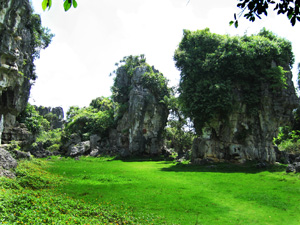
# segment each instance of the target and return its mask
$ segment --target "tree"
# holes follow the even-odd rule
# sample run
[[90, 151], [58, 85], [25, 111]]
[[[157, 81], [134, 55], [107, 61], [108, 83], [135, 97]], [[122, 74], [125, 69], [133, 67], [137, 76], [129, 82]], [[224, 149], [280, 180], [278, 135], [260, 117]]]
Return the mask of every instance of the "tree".
[[[240, 18], [243, 14], [245, 16], [244, 17], [250, 21], [254, 22], [256, 18], [262, 19], [260, 18], [263, 13], [266, 17], [268, 14], [269, 6], [272, 5], [274, 6], [273, 10], [277, 12], [278, 16], [280, 14], [286, 14], [288, 19], [292, 25], [293, 26], [295, 25], [297, 21], [300, 21], [300, 12], [299, 8], [300, 4], [300, 0], [281, 0], [277, 1], [271, 0], [238, 0], [239, 2], [236, 6], [241, 9], [241, 11], [238, 15]], [[236, 28], [237, 26], [238, 28], [238, 21], [237, 16], [235, 13], [234, 15], [234, 20], [236, 21], [230, 21], [230, 25], [234, 24]]]
[[[237, 37], [239, 36], [220, 35], [212, 33], [207, 29], [193, 32], [188, 30], [184, 30], [184, 34], [178, 48], [175, 52], [174, 58], [177, 67], [181, 72], [181, 77], [179, 89], [180, 94], [179, 99], [182, 105], [182, 109], [186, 116], [191, 118], [194, 124], [197, 133], [201, 135], [202, 129], [206, 123], [213, 121], [226, 121], [236, 103], [242, 102], [246, 107], [246, 112], [250, 115], [256, 115], [260, 105], [260, 99], [263, 88], [267, 87], [269, 92], [276, 92], [286, 87], [286, 78], [284, 68], [292, 67], [294, 60], [290, 42], [264, 29], [256, 35]], [[236, 95], [235, 91], [242, 93], [240, 99], [236, 99]]]
[[193, 140], [195, 137], [195, 133], [191, 123], [189, 119], [182, 113], [181, 106], [178, 100], [178, 97], [175, 97], [175, 93], [177, 93], [177, 88], [171, 91], [170, 97], [165, 96], [163, 102], [168, 105], [169, 112], [170, 112], [166, 128], [165, 129], [165, 139], [168, 148], [173, 148], [178, 154], [180, 156], [187, 151], [191, 149]]
[[[67, 11], [73, 6], [75, 8], [77, 8], [77, 1], [75, 0], [64, 0], [64, 2], [63, 6], [65, 11]], [[45, 11], [47, 9], [49, 10], [51, 8], [52, 4], [52, 0], [43, 0], [42, 3], [42, 9]]]

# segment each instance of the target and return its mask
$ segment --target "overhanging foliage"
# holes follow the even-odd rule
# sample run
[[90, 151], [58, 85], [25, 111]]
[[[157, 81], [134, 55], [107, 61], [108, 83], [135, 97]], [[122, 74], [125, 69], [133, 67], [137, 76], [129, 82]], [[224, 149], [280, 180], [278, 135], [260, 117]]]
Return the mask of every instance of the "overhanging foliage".
[[[180, 99], [184, 113], [193, 120], [197, 133], [201, 132], [202, 128], [206, 122], [210, 122], [214, 118], [225, 119], [233, 108], [235, 101], [240, 101], [246, 105], [248, 113], [255, 114], [259, 105], [262, 88], [262, 84], [268, 84], [270, 91], [275, 92], [280, 90], [286, 87], [286, 78], [284, 68], [292, 67], [294, 60], [291, 44], [289, 41], [278, 37], [272, 33], [264, 29], [257, 35], [245, 36], [240, 37], [236, 36], [220, 35], [212, 33], [207, 29], [193, 32], [188, 30], [184, 30], [184, 34], [178, 48], [175, 52], [174, 58], [177, 68], [181, 71], [180, 92]], [[236, 92], [242, 93], [241, 99], [236, 99]]]

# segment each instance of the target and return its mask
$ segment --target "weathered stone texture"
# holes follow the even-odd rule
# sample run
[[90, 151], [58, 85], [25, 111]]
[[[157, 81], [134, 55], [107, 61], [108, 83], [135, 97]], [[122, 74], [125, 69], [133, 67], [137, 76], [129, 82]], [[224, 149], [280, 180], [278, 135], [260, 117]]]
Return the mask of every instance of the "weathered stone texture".
[[0, 148], [0, 176], [5, 176], [13, 178], [14, 176], [13, 172], [9, 171], [12, 169], [16, 168], [17, 166], [17, 161], [12, 157], [10, 153], [2, 148]]
[[[243, 94], [240, 88], [236, 86], [235, 95], [236, 102], [231, 113], [227, 119], [222, 120], [218, 119], [208, 124], [204, 130], [204, 134], [200, 137], [194, 140], [192, 155], [192, 161], [197, 161], [197, 159], [210, 158], [216, 161], [235, 161], [243, 163], [247, 160], [258, 160], [273, 163], [276, 161], [276, 155], [272, 141], [277, 134], [279, 126], [288, 125], [292, 116], [292, 110], [296, 108], [298, 103], [298, 99], [295, 93], [295, 89], [292, 80], [292, 72], [287, 72], [287, 88], [275, 91], [271, 91], [270, 87], [266, 83], [262, 89], [257, 114], [252, 115], [248, 113], [245, 105], [239, 101]], [[290, 71], [287, 66], [285, 70]]]
[[52, 129], [63, 128], [64, 120], [64, 112], [62, 107], [58, 107], [50, 108], [52, 107], [35, 106], [36, 111], [40, 113], [39, 114], [47, 119], [50, 123]]
[[35, 79], [33, 59], [35, 50], [33, 45], [34, 41], [33, 30], [32, 31], [31, 18], [32, 10], [28, 0], [19, 0], [3, 1], [0, 1], [0, 125], [0, 137], [1, 135], [1, 130], [10, 129], [15, 123], [16, 117], [25, 107], [27, 103], [31, 86], [31, 80]]
[[[109, 134], [107, 138], [101, 138], [100, 136], [94, 135], [90, 136], [90, 141], [85, 142], [81, 142], [80, 138], [75, 135], [63, 146], [66, 156], [77, 156], [83, 154], [88, 154], [92, 156], [97, 156], [101, 154], [118, 155], [125, 157], [135, 155], [157, 155], [161, 153], [163, 145], [162, 140], [162, 133], [166, 124], [169, 112], [167, 106], [163, 103], [161, 103], [155, 92], [150, 88], [146, 88], [142, 78], [148, 69], [145, 65], [144, 67], [137, 67], [131, 76], [120, 66], [116, 79], [116, 86], [121, 90], [123, 90], [120, 95], [116, 96], [115, 100], [126, 108], [121, 114], [121, 115], [117, 122], [116, 128], [110, 129]], [[159, 72], [152, 68], [155, 72]]]
[[166, 124], [168, 115], [168, 110], [165, 104], [161, 103], [155, 94], [148, 88], [143, 85], [142, 78], [147, 71], [147, 67], [139, 67], [135, 69], [131, 78], [123, 71], [118, 74], [119, 86], [121, 87], [131, 86], [128, 96], [122, 96], [121, 102], [128, 104], [128, 108], [119, 121], [116, 130], [110, 132], [110, 139], [120, 152], [124, 156], [138, 154], [146, 154], [155, 155], [161, 153], [162, 145], [161, 135]]

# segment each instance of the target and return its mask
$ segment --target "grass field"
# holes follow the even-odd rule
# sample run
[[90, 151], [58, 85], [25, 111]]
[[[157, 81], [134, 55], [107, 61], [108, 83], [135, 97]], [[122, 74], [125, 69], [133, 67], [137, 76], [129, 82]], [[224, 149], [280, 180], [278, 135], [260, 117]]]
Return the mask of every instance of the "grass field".
[[[167, 161], [135, 160], [126, 161], [101, 158], [82, 157], [79, 161], [72, 159], [62, 159], [56, 158], [49, 161], [43, 161], [43, 167], [49, 171], [40, 177], [48, 176], [47, 180], [49, 186], [35, 190], [21, 189], [13, 191], [7, 188], [2, 188], [2, 200], [0, 206], [6, 207], [11, 201], [5, 200], [8, 196], [7, 192], [11, 192], [9, 196], [13, 199], [18, 194], [25, 195], [20, 199], [28, 204], [28, 211], [27, 220], [22, 220], [20, 215], [14, 217], [2, 216], [2, 223], [8, 222], [8, 224], [20, 222], [31, 224], [33, 212], [36, 213], [35, 218], [39, 215], [40, 220], [32, 223], [59, 224], [106, 224], [184, 224], [296, 224], [300, 224], [300, 174], [286, 174], [282, 166], [273, 166], [264, 170], [258, 169], [250, 165], [237, 165], [221, 164], [214, 166], [195, 166], [184, 164], [179, 164]], [[35, 204], [40, 204], [41, 215], [36, 211], [24, 196], [32, 196], [31, 202], [36, 201], [35, 193], [44, 201]], [[52, 211], [52, 217], [45, 211], [45, 207]], [[2, 209], [6, 216], [14, 211], [9, 212]], [[51, 186], [51, 181], [55, 181], [56, 185]], [[51, 205], [51, 198], [55, 203]], [[16, 207], [11, 204], [12, 208]]]

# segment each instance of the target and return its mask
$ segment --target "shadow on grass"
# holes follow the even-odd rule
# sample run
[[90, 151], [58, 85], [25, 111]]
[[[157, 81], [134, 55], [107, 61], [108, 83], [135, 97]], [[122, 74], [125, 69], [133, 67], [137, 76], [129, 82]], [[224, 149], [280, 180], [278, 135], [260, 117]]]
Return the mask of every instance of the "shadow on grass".
[[264, 171], [273, 172], [284, 172], [286, 167], [285, 165], [268, 165], [264, 167], [258, 167], [257, 164], [253, 163], [237, 164], [223, 163], [219, 163], [204, 165], [198, 165], [186, 164], [178, 163], [166, 168], [162, 168], [161, 171], [168, 172], [204, 172], [225, 173], [259, 173]]
[[114, 160], [120, 160], [124, 162], [142, 162], [153, 161], [157, 161], [172, 162], [172, 160], [168, 160], [163, 156], [150, 156], [146, 155], [144, 156], [136, 156], [126, 157], [122, 157], [118, 156], [113, 159]]

